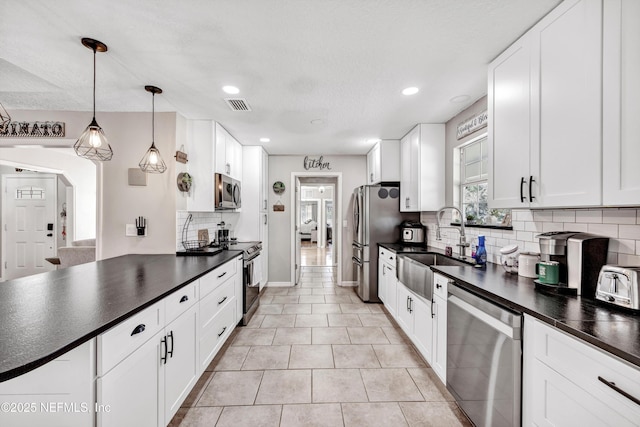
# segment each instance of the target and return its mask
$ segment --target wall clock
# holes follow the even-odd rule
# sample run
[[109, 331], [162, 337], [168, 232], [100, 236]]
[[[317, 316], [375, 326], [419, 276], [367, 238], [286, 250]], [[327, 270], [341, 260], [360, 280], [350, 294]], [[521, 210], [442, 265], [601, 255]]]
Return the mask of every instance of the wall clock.
[[285, 189], [285, 185], [284, 183], [280, 181], [276, 181], [273, 185], [273, 190], [275, 194], [280, 195], [284, 193]]

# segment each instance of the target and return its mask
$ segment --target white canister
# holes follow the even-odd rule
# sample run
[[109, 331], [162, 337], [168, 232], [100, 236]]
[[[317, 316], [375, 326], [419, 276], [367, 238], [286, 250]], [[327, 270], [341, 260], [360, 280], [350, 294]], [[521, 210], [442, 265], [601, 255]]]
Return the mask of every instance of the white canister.
[[500, 249], [501, 259], [501, 263], [506, 272], [511, 273], [518, 273], [518, 244], [513, 244], [504, 247]]
[[530, 252], [521, 252], [518, 259], [518, 274], [521, 276], [531, 278], [537, 278], [536, 269], [536, 265], [539, 261], [540, 258], [538, 253]]

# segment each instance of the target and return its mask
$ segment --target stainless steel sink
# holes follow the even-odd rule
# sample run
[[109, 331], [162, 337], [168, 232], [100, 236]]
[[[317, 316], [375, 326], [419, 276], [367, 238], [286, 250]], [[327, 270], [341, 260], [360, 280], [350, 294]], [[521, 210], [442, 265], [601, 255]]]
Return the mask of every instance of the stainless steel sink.
[[396, 273], [399, 281], [417, 294], [431, 301], [433, 292], [433, 273], [430, 266], [434, 265], [455, 266], [473, 266], [471, 259], [465, 262], [461, 260], [434, 253], [427, 253], [425, 254], [397, 254], [397, 265]]

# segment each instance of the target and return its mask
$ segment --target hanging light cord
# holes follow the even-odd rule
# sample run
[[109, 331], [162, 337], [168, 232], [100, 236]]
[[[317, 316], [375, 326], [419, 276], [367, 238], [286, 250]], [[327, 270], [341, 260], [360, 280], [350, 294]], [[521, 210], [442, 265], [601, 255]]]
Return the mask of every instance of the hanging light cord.
[[92, 49], [94, 53], [93, 64], [93, 118], [95, 121], [96, 101], [96, 52], [97, 54], [95, 46], [93, 49]]
[[152, 95], [152, 146], [156, 147], [155, 146], [155, 92], [153, 92]]

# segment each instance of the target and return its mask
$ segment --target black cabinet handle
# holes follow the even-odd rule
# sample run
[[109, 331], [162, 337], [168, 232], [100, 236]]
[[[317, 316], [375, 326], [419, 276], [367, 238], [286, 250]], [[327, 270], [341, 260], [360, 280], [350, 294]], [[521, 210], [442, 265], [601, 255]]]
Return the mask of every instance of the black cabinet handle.
[[166, 336], [161, 339], [161, 344], [163, 347], [163, 355], [161, 355], [161, 363], [162, 361], [165, 365], [167, 362], [167, 341]]
[[48, 233], [47, 236], [47, 237], [51, 237], [54, 235], [52, 233]]
[[432, 296], [431, 305], [431, 317], [433, 318], [435, 317], [434, 308], [433, 310], [434, 306], [435, 303], [433, 298]]
[[221, 275], [217, 276], [218, 279], [221, 278], [227, 274], [226, 270], [225, 273], [224, 271]]
[[147, 327], [143, 324], [139, 324], [139, 325], [135, 327], [133, 331], [131, 332], [131, 336], [136, 335], [134, 334], [142, 333], [146, 328]]
[[532, 202], [533, 202], [535, 198], [532, 194], [532, 185], [535, 181], [533, 178], [533, 176], [530, 176], [529, 183], [529, 201]]
[[409, 311], [411, 314], [413, 310], [412, 307], [412, 303], [413, 301], [411, 297], [409, 297]]
[[634, 402], [635, 404], [640, 405], [640, 399], [637, 398], [633, 396], [621, 389], [613, 382], [608, 381], [600, 376], [598, 376], [598, 380], [614, 390], [628, 399]]
[[521, 177], [520, 190], [520, 195], [521, 203], [524, 203], [526, 200], [523, 193], [523, 187], [525, 183], [526, 182], [524, 177]]
[[167, 351], [168, 357], [169, 355], [172, 359], [174, 347], [174, 338], [173, 331], [170, 331], [170, 332], [167, 337], [168, 339], [170, 336], [171, 340], [171, 343], [170, 350]]
[[226, 296], [220, 301], [218, 301], [218, 305], [222, 304], [223, 302], [227, 300], [227, 296]]
[[218, 334], [217, 334], [219, 338], [226, 330], [228, 328], [226, 327], [227, 326], [223, 327], [222, 331]]
[[442, 288], [442, 285], [438, 284], [436, 284], [436, 288], [438, 289]]
[[188, 299], [189, 299], [187, 295], [186, 295], [182, 296], [182, 297], [179, 302], [182, 303], [188, 301]]
[[410, 307], [409, 306], [409, 298], [407, 295], [406, 304], [407, 311], [409, 311]]

